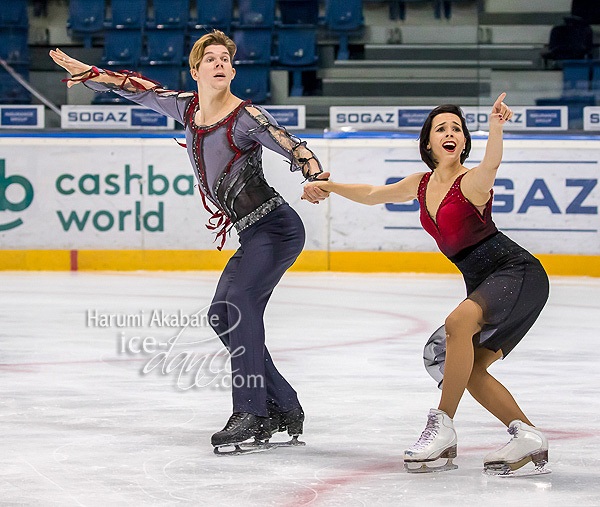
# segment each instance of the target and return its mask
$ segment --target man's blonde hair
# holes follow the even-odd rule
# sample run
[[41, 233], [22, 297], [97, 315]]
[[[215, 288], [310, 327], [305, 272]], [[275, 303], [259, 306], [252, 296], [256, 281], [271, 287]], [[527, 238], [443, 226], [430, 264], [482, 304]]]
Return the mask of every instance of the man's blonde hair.
[[196, 41], [189, 55], [189, 63], [191, 69], [196, 69], [202, 60], [207, 47], [211, 45], [220, 45], [225, 46], [230, 56], [231, 61], [233, 61], [237, 48], [236, 44], [224, 33], [218, 30], [214, 30], [211, 32], [206, 34]]

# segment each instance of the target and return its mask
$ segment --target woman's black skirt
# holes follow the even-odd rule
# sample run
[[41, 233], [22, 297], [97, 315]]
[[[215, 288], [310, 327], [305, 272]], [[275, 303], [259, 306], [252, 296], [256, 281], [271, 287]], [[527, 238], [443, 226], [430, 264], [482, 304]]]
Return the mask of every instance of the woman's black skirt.
[[[503, 234], [498, 232], [454, 263], [462, 273], [467, 288], [467, 298], [477, 303], [483, 310], [484, 324], [478, 338], [479, 345], [495, 352], [501, 350], [503, 357], [507, 356], [533, 325], [547, 301], [549, 290], [548, 277], [540, 262], [528, 252]], [[425, 367], [441, 388], [443, 377], [446, 347], [444, 326], [441, 326], [429, 339], [424, 350]]]

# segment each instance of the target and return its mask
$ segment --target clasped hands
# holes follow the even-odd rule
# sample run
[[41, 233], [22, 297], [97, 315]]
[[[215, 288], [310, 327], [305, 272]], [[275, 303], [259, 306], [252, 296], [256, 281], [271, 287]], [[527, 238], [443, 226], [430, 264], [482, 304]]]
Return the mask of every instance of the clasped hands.
[[[304, 192], [301, 199], [306, 200], [313, 204], [319, 204], [320, 201], [325, 200], [331, 193], [321, 188], [327, 182], [323, 181], [314, 181], [308, 183], [304, 185]], [[330, 177], [330, 172], [323, 172], [317, 176], [318, 180], [325, 180]]]

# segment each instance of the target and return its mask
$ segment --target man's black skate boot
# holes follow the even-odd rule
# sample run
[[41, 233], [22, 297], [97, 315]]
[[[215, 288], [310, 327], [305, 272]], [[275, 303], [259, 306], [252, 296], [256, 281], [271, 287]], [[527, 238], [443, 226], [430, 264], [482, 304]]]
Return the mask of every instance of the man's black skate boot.
[[279, 408], [272, 402], [268, 400], [267, 405], [269, 417], [269, 430], [272, 435], [277, 432], [287, 431], [290, 436], [295, 437], [303, 433], [303, 424], [305, 417], [304, 412], [300, 406], [286, 412], [281, 412]]
[[232, 444], [238, 444], [253, 437], [259, 440], [269, 439], [270, 435], [266, 428], [269, 418], [257, 416], [253, 414], [236, 412], [232, 414], [224, 428], [220, 431], [212, 435], [211, 442], [213, 446], [217, 447]]

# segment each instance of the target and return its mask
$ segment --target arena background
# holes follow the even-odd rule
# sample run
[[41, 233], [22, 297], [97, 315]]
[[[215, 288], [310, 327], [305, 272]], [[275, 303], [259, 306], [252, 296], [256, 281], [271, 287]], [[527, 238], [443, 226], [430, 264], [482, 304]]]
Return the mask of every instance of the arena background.
[[[600, 495], [600, 432], [599, 371], [594, 362], [600, 324], [599, 168], [600, 164], [600, 2], [589, 0], [2, 0], [0, 7], [0, 419], [3, 428], [0, 461], [0, 505], [87, 505], [398, 506], [597, 506]], [[465, 393], [455, 420], [458, 437], [458, 470], [441, 474], [406, 474], [402, 454], [416, 440], [428, 410], [439, 403], [439, 391], [423, 366], [423, 345], [464, 297], [464, 280], [420, 227], [417, 203], [362, 206], [334, 196], [316, 206], [300, 200], [302, 179], [279, 154], [263, 152], [266, 178], [303, 218], [307, 233], [306, 249], [275, 290], [265, 313], [266, 343], [278, 367], [298, 392], [306, 415], [303, 447], [225, 458], [214, 457], [210, 439], [232, 413], [228, 370], [206, 371], [206, 359], [228, 357], [209, 326], [190, 329], [167, 364], [165, 344], [184, 331], [175, 324], [151, 325], [149, 315], [199, 315], [209, 308], [222, 268], [238, 245], [233, 231], [222, 252], [217, 251], [186, 152], [177, 145], [184, 133], [174, 121], [80, 85], [66, 89], [65, 74], [47, 55], [55, 47], [84, 62], [116, 70], [133, 69], [173, 89], [192, 89], [185, 60], [191, 44], [214, 26], [223, 29], [239, 43], [233, 92], [265, 106], [287, 129], [306, 140], [336, 181], [386, 184], [426, 168], [419, 158], [417, 135], [426, 114], [439, 103], [461, 104], [473, 137], [473, 150], [465, 165], [473, 168], [484, 155], [489, 108], [502, 91], [516, 114], [505, 128], [504, 154], [494, 189], [494, 220], [502, 231], [536, 255], [550, 274], [550, 298], [539, 319], [507, 359], [492, 365], [493, 374], [513, 392], [523, 410], [550, 439], [550, 474], [512, 480], [482, 475], [483, 456], [507, 442], [506, 428]], [[141, 318], [140, 324], [103, 326], [90, 314]], [[164, 366], [146, 373], [145, 366], [165, 356]]]
[[[271, 19], [255, 12], [269, 8], [269, 1], [235, 5], [223, 22], [239, 43], [259, 48], [249, 56], [241, 48], [234, 92], [269, 106], [283, 124], [307, 140], [336, 180], [384, 184], [423, 169], [415, 138], [428, 109], [443, 101], [463, 105], [475, 141], [467, 166], [473, 166], [482, 158], [489, 106], [502, 90], [517, 114], [507, 127], [503, 163], [496, 183], [494, 213], [499, 227], [540, 257], [550, 274], [599, 275], [598, 179], [600, 110], [594, 106], [600, 87], [600, 65], [595, 62], [597, 47], [576, 50], [549, 44], [553, 27], [570, 24], [578, 1], [526, 2], [496, 0], [484, 2], [354, 2], [321, 4], [318, 18], [312, 2], [281, 2]], [[191, 88], [184, 60], [192, 42], [211, 27], [200, 23], [211, 3], [193, 5], [178, 18], [171, 12], [166, 26], [158, 25], [161, 7], [151, 5], [136, 17], [117, 3], [103, 5], [104, 22], [90, 21], [91, 1], [78, 22], [78, 2], [33, 2], [25, 12], [27, 25], [19, 29], [22, 2], [12, 0], [13, 23], [2, 28], [5, 61], [50, 102], [62, 108], [61, 117], [18, 83], [4, 68], [0, 168], [0, 266], [4, 269], [221, 269], [237, 244], [234, 232], [220, 254], [203, 224], [207, 218], [193, 184], [185, 151], [178, 148], [172, 138], [181, 136], [173, 121], [95, 93], [79, 85], [69, 90], [59, 81], [66, 76], [47, 56], [48, 48], [58, 46], [83, 61], [115, 68], [134, 68], [151, 77], [165, 77], [174, 88]], [[419, 228], [417, 204], [360, 207], [335, 197], [316, 207], [300, 201], [300, 177], [289, 173], [282, 158], [266, 152], [264, 167], [269, 182], [281, 191], [306, 222], [307, 245], [294, 270], [453, 272], [454, 267], [437, 252], [434, 242]], [[167, 37], [169, 49], [161, 53], [155, 46]], [[129, 51], [121, 45], [132, 40], [135, 47]]]

